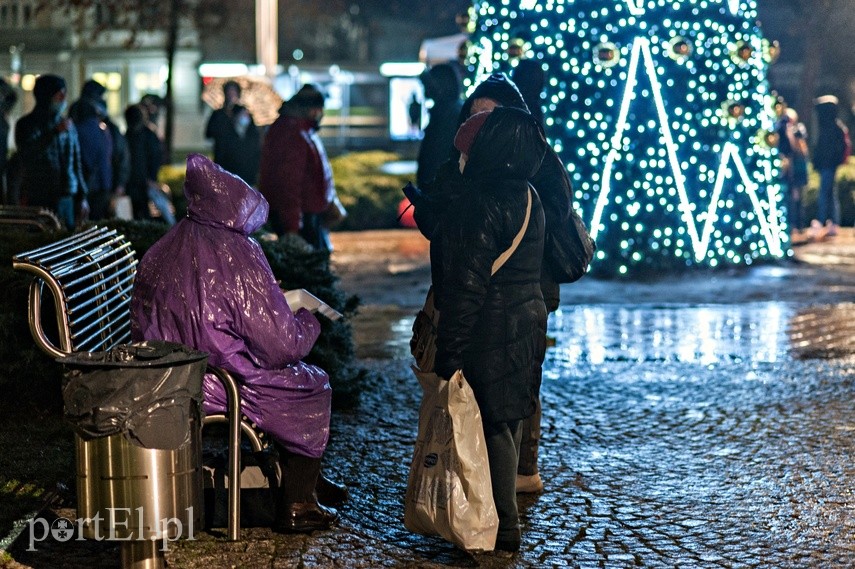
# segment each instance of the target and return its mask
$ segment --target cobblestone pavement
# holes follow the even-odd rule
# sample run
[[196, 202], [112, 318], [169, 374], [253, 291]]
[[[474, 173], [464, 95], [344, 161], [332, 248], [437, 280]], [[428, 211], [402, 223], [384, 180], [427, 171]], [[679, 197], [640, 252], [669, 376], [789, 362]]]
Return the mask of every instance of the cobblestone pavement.
[[[631, 304], [631, 294], [579, 306], [567, 305], [550, 318], [550, 333], [558, 343], [547, 352], [543, 390], [543, 438], [540, 463], [546, 491], [540, 496], [520, 496], [524, 549], [511, 560], [485, 555], [472, 557], [435, 538], [412, 535], [403, 526], [403, 497], [416, 429], [419, 387], [408, 368], [407, 341], [413, 310], [389, 305], [369, 306], [357, 324], [359, 351], [373, 378], [358, 410], [333, 416], [333, 436], [325, 458], [332, 476], [349, 484], [352, 495], [336, 528], [309, 536], [280, 536], [262, 528], [244, 530], [240, 543], [227, 543], [219, 533], [200, 532], [197, 540], [174, 543], [166, 556], [171, 568], [260, 567], [550, 567], [621, 568], [625, 567], [754, 568], [855, 567], [855, 467], [853, 463], [855, 356], [852, 340], [855, 306], [842, 278], [833, 304], [814, 305], [792, 301], [751, 301], [761, 289], [742, 291], [744, 303], [672, 303], [681, 293], [660, 290], [660, 303]], [[31, 554], [14, 547], [12, 567], [117, 567], [119, 548], [109, 543], [44, 541]], [[744, 278], [727, 284], [748, 286]]]

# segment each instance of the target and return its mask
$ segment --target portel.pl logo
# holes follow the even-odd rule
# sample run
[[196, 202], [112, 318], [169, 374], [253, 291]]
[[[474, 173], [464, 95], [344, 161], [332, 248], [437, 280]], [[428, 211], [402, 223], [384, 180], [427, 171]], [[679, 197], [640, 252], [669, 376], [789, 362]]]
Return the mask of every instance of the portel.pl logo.
[[[128, 508], [104, 508], [107, 512], [106, 518], [102, 517], [100, 511], [92, 518], [79, 518], [74, 522], [61, 516], [50, 523], [46, 519], [39, 517], [29, 520], [29, 545], [26, 551], [37, 551], [36, 544], [50, 537], [59, 542], [65, 542], [75, 539], [79, 541], [84, 540], [83, 529], [86, 525], [91, 528], [94, 540], [99, 541], [107, 540], [116, 541], [149, 540], [162, 542], [161, 551], [168, 550], [168, 542], [183, 538], [191, 540], [195, 539], [193, 521], [193, 506], [187, 508], [189, 522], [186, 528], [179, 518], [163, 518], [152, 534], [148, 531], [143, 534], [144, 520], [144, 511], [142, 507], [134, 509]], [[137, 532], [128, 531], [135, 516]]]

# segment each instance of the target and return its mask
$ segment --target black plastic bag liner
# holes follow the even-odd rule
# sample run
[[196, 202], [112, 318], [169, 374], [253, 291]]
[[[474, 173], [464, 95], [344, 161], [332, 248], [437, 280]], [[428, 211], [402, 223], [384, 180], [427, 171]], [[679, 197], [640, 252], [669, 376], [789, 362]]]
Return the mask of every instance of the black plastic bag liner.
[[82, 438], [109, 436], [121, 433], [133, 444], [150, 449], [177, 449], [190, 440], [190, 415], [201, 416], [202, 386], [208, 354], [171, 342], [152, 340], [118, 346], [108, 351], [75, 354], [57, 359], [65, 368], [63, 376], [63, 396], [66, 418]]

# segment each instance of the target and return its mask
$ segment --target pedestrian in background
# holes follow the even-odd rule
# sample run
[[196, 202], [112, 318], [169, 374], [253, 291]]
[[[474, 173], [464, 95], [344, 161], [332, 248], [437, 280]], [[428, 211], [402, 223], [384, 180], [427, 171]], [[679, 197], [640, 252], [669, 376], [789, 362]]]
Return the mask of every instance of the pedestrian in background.
[[89, 206], [87, 199], [87, 188], [82, 170], [79, 141], [76, 129], [72, 121], [63, 116], [67, 102], [66, 84], [64, 78], [51, 74], [43, 74], [36, 79], [33, 89], [33, 93], [36, 103], [33, 111], [19, 119], [15, 128], [15, 140], [20, 160], [21, 199], [24, 205], [45, 207], [54, 211], [67, 229], [71, 229], [88, 218]]
[[463, 102], [461, 98], [461, 88], [457, 73], [449, 64], [439, 64], [422, 73], [420, 78], [424, 88], [425, 98], [434, 101], [429, 111], [429, 121], [424, 130], [424, 136], [420, 145], [417, 160], [417, 184], [420, 188], [432, 182], [438, 169], [449, 157], [455, 135], [459, 126], [458, 119]]
[[17, 200], [13, 200], [10, 190], [10, 186], [7, 175], [8, 155], [9, 150], [8, 145], [9, 136], [10, 132], [9, 113], [14, 106], [17, 100], [17, 95], [13, 87], [0, 77], [0, 190], [2, 197], [2, 203], [7, 204], [12, 204], [17, 203]]
[[213, 111], [208, 120], [205, 131], [205, 137], [213, 141], [213, 161], [226, 170], [240, 177], [249, 184], [254, 186], [257, 182], [261, 151], [260, 132], [247, 108], [240, 104], [241, 86], [235, 81], [228, 81], [223, 85], [224, 103], [221, 108]]
[[78, 132], [82, 167], [88, 190], [88, 199], [90, 206], [90, 219], [97, 221], [108, 217], [109, 207], [112, 196], [113, 184], [113, 142], [111, 133], [104, 120], [107, 108], [97, 104], [94, 95], [94, 89], [91, 85], [83, 91], [80, 98], [72, 104], [69, 110], [69, 117], [73, 120]]
[[782, 159], [782, 170], [787, 190], [787, 212], [789, 228], [797, 236], [803, 227], [802, 212], [802, 200], [804, 189], [808, 182], [808, 154], [807, 133], [805, 125], [798, 120], [798, 115], [794, 108], [786, 107], [781, 120], [781, 125], [778, 129], [779, 141], [779, 149]]
[[811, 237], [820, 238], [837, 235], [837, 229], [840, 223], [840, 208], [835, 179], [837, 168], [846, 162], [851, 151], [848, 130], [838, 117], [838, 97], [831, 95], [826, 95], [815, 99], [818, 131], [815, 145], [812, 152], [813, 165], [820, 175], [820, 185], [817, 210], [817, 218], [811, 221]]
[[151, 219], [149, 200], [153, 201], [160, 212], [163, 220], [169, 225], [173, 225], [175, 221], [168, 198], [159, 187], [158, 176], [162, 163], [162, 146], [156, 134], [146, 125], [145, 111], [141, 105], [130, 105], [124, 113], [127, 126], [126, 135], [130, 158], [130, 172], [127, 185], [127, 192], [131, 199], [134, 219], [142, 220]]
[[273, 231], [280, 236], [287, 234], [298, 234], [317, 250], [331, 251], [332, 247], [323, 217], [334, 202], [335, 196], [332, 169], [322, 142], [317, 133], [324, 113], [324, 96], [318, 88], [311, 84], [306, 84], [280, 108], [280, 115], [267, 131], [263, 142], [259, 182], [259, 189], [270, 204], [270, 225]]
[[[521, 541], [516, 494], [516, 481], [522, 420], [534, 414], [540, 386], [545, 347], [547, 313], [540, 287], [546, 219], [537, 192], [531, 190], [528, 181], [539, 170], [547, 145], [538, 126], [529, 113], [520, 109], [504, 107], [473, 115], [461, 126], [453, 142], [460, 152], [459, 169], [467, 189], [454, 197], [432, 236], [430, 251], [432, 284], [439, 321], [436, 344], [435, 373], [446, 380], [460, 369], [474, 391], [482, 416], [494, 499], [499, 520], [496, 551], [518, 552]], [[492, 275], [492, 264], [511, 247], [522, 230], [521, 239], [506, 262]]]
[[117, 197], [127, 195], [125, 190], [130, 170], [130, 158], [126, 140], [124, 135], [109, 115], [107, 103], [104, 97], [107, 91], [103, 85], [93, 79], [89, 79], [84, 84], [81, 91], [81, 99], [89, 102], [94, 105], [100, 119], [101, 126], [106, 128], [109, 134], [112, 145], [111, 150], [111, 162], [112, 178], [110, 186], [112, 196]]
[[518, 88], [529, 111], [542, 127], [544, 126], [544, 117], [542, 101], [542, 94], [545, 84], [545, 74], [541, 63], [535, 60], [521, 59], [513, 69], [511, 73], [511, 79]]
[[155, 93], [147, 93], [142, 96], [140, 100], [139, 105], [144, 112], [145, 124], [156, 136], [159, 142], [161, 149], [161, 160], [162, 164], [168, 164], [171, 158], [168, 154], [166, 145], [161, 131], [160, 120], [162, 112], [165, 107], [166, 103], [163, 97]]

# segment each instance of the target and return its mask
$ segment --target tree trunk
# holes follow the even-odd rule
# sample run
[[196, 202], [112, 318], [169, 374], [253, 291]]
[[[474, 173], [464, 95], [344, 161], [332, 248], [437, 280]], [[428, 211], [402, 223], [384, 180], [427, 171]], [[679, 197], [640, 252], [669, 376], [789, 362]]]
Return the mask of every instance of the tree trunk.
[[165, 142], [167, 160], [171, 162], [173, 157], [174, 133], [174, 125], [175, 121], [174, 114], [175, 109], [174, 100], [173, 82], [174, 78], [174, 62], [177, 49], [178, 32], [181, 9], [181, 0], [170, 0], [170, 10], [168, 22], [168, 32], [166, 50], [167, 54], [167, 74], [165, 104], [166, 109]]

